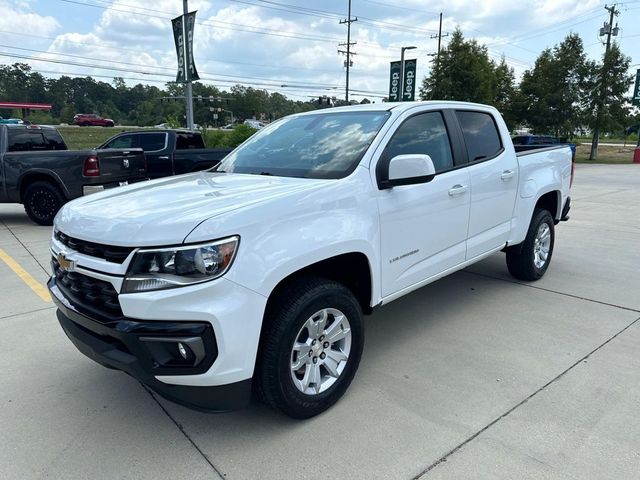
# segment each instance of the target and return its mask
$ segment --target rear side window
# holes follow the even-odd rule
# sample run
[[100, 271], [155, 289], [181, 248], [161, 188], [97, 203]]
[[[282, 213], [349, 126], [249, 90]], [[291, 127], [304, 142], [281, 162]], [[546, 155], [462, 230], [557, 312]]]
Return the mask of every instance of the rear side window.
[[389, 160], [398, 155], [409, 154], [425, 154], [430, 156], [434, 164], [437, 173], [454, 167], [453, 159], [448, 135], [441, 112], [429, 112], [412, 116], [404, 122], [394, 134], [385, 151], [385, 158]]
[[465, 142], [469, 161], [471, 162], [493, 157], [500, 153], [503, 149], [500, 136], [495, 122], [493, 116], [484, 112], [457, 111], [456, 114], [460, 124]]
[[7, 151], [12, 152], [29, 151], [46, 150], [50, 150], [52, 149], [47, 143], [41, 131], [25, 130], [16, 130], [10, 129], [8, 136], [8, 147]]
[[162, 150], [165, 148], [166, 140], [166, 133], [146, 133], [139, 135], [139, 147], [143, 149], [146, 152], [150, 152]]
[[176, 149], [180, 150], [183, 149], [200, 149], [205, 148], [203, 140], [200, 134], [181, 132], [176, 134]]
[[55, 130], [44, 130], [43, 132], [47, 142], [50, 150], [68, 150], [61, 135]]

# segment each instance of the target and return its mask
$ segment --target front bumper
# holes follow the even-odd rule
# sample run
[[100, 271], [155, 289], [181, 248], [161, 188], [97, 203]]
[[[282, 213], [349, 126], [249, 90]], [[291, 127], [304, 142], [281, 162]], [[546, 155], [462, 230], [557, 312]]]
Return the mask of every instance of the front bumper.
[[[158, 375], [162, 378], [177, 374], [183, 378], [208, 372], [219, 354], [215, 336], [211, 324], [204, 322], [190, 322], [154, 321], [138, 320], [124, 317], [110, 321], [98, 320], [78, 311], [59, 291], [54, 277], [47, 283], [52, 297], [58, 308], [57, 315], [62, 328], [75, 346], [85, 355], [100, 364], [126, 372], [169, 400], [196, 409], [210, 411], [227, 411], [245, 407], [249, 402], [251, 391], [251, 378], [223, 385], [203, 386], [172, 384], [158, 380]], [[170, 340], [174, 342], [181, 340], [202, 339], [205, 353], [194, 367], [160, 365], [150, 350], [148, 340]]]

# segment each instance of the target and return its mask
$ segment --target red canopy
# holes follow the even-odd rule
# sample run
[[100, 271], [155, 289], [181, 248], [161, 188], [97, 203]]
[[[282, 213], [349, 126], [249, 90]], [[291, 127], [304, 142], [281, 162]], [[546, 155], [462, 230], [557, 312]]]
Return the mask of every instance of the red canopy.
[[18, 109], [41, 110], [51, 110], [52, 106], [51, 104], [30, 103], [16, 102], [0, 102], [0, 109]]

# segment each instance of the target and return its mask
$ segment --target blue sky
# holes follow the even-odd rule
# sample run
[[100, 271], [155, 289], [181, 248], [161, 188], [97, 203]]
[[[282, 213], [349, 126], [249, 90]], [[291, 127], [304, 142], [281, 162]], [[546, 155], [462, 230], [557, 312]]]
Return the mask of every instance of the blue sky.
[[[438, 43], [430, 37], [437, 32], [439, 11], [444, 13], [444, 34], [459, 25], [466, 37], [473, 37], [488, 46], [491, 57], [497, 60], [503, 55], [519, 76], [532, 65], [540, 51], [561, 41], [570, 32], [581, 34], [589, 57], [598, 58], [604, 50], [597, 31], [608, 18], [603, 2], [596, 0], [485, 0], [481, 2], [465, 0], [405, 0], [401, 3], [391, 0], [352, 0], [352, 16], [359, 19], [352, 26], [352, 41], [357, 41], [351, 77], [352, 98], [380, 98], [387, 90], [389, 62], [399, 57], [400, 46], [416, 45], [413, 56], [418, 57], [418, 79], [428, 73], [430, 59]], [[194, 49], [197, 67], [205, 81], [224, 89], [236, 82], [282, 93], [296, 100], [322, 94], [343, 97], [345, 78], [342, 57], [337, 54], [337, 43], [346, 41], [346, 27], [338, 22], [347, 16], [347, 0], [304, 1], [294, 0], [190, 0], [190, 10], [198, 10]], [[2, 63], [27, 62], [48, 77], [61, 74], [90, 75], [106, 81], [115, 76], [125, 77], [128, 83], [148, 83], [160, 86], [175, 75], [176, 62], [169, 19], [182, 11], [182, 0], [0, 0], [0, 26]], [[640, 64], [640, 0], [618, 2], [620, 34], [617, 38], [624, 53], [632, 57], [632, 64]]]

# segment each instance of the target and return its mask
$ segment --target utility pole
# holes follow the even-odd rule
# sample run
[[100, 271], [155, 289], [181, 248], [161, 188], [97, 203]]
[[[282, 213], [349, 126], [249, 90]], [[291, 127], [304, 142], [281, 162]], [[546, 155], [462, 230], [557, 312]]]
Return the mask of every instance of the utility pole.
[[603, 117], [603, 111], [607, 95], [607, 91], [605, 81], [605, 77], [607, 65], [607, 55], [610, 49], [611, 43], [611, 36], [618, 36], [618, 27], [613, 25], [614, 17], [621, 13], [616, 8], [616, 3], [610, 7], [606, 4], [604, 8], [610, 13], [609, 23], [605, 22], [603, 27], [600, 30], [600, 36], [607, 35], [605, 53], [600, 78], [601, 85], [599, 98], [596, 115], [596, 123], [594, 130], [590, 154], [589, 160], [597, 160], [600, 129]]
[[[187, 129], [192, 130], [194, 127], [193, 100], [193, 96], [192, 83], [190, 79], [185, 85], [186, 109], [186, 117]], [[186, 16], [188, 13], [188, 0], [183, 0], [183, 8], [184, 18], [186, 21]]]
[[431, 35], [430, 38], [433, 39], [438, 38], [438, 43], [436, 57], [436, 71], [437, 75], [435, 77], [434, 92], [437, 87], [438, 80], [439, 76], [439, 63], [441, 47], [441, 41], [443, 37], [448, 37], [449, 33], [442, 35], [442, 25], [443, 15], [442, 11], [439, 15], [439, 29], [437, 35]]
[[356, 54], [355, 52], [351, 52], [351, 46], [356, 45], [358, 42], [351, 42], [350, 37], [351, 23], [358, 21], [357, 17], [354, 19], [351, 18], [351, 0], [348, 0], [348, 18], [339, 22], [341, 24], [347, 24], [347, 42], [339, 44], [340, 47], [346, 47], [346, 50], [338, 50], [338, 54], [344, 54], [346, 57], [344, 64], [346, 68], [346, 79], [345, 100], [348, 105], [349, 103], [349, 76], [350, 68], [353, 63], [351, 60], [351, 56]]

